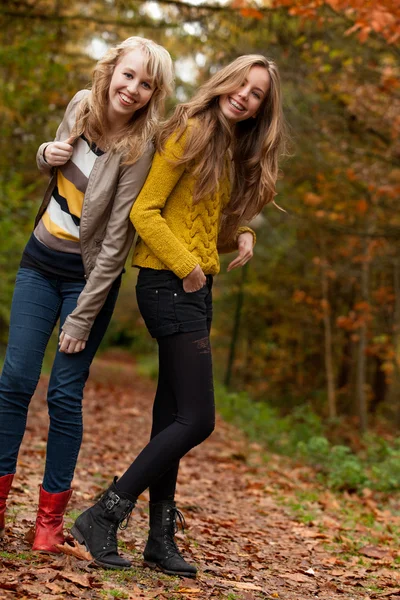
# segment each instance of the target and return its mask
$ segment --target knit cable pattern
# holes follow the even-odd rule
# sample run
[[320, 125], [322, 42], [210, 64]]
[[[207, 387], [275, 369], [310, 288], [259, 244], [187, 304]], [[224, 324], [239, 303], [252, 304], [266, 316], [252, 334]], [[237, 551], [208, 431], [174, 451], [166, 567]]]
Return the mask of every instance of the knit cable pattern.
[[229, 201], [230, 194], [229, 169], [225, 169], [216, 193], [206, 197], [196, 204], [193, 204], [193, 190], [195, 181], [191, 172], [182, 167], [174, 167], [171, 163], [171, 159], [182, 154], [182, 139], [178, 142], [170, 138], [162, 155], [156, 154], [147, 180], [131, 212], [131, 219], [139, 234], [140, 240], [136, 247], [133, 258], [133, 264], [142, 267], [172, 270], [178, 277], [182, 278], [189, 274], [198, 263], [205, 274], [217, 274], [220, 266], [217, 248], [218, 233], [223, 209]]

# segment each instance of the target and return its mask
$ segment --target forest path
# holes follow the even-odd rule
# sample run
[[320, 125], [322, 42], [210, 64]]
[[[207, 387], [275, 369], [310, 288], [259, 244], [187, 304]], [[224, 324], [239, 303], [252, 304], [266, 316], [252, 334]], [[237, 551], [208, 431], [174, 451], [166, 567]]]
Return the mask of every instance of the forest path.
[[[360, 543], [361, 538], [368, 540], [368, 527], [361, 523], [355, 524], [356, 541], [351, 538], [351, 528], [342, 521], [344, 513], [335, 496], [320, 489], [314, 491], [308, 468], [295, 465], [287, 459], [269, 454], [267, 462], [262, 459], [263, 450], [258, 444], [250, 444], [239, 430], [219, 419], [214, 433], [205, 443], [191, 451], [182, 461], [179, 477], [177, 503], [185, 515], [188, 526], [185, 535], [177, 534], [178, 543], [187, 559], [196, 563], [200, 571], [196, 580], [169, 577], [142, 567], [142, 554], [147, 532], [147, 496], [140, 498], [127, 530], [121, 533], [122, 552], [132, 559], [134, 569], [123, 572], [104, 571], [73, 555], [48, 556], [31, 554], [27, 532], [34, 522], [38, 487], [42, 477], [47, 424], [46, 381], [43, 377], [32, 402], [27, 430], [21, 450], [18, 471], [9, 501], [7, 534], [0, 546], [0, 598], [55, 600], [67, 599], [156, 598], [160, 600], [201, 599], [253, 600], [260, 598], [288, 600], [319, 600], [389, 598], [400, 599], [400, 574], [393, 568], [398, 560], [397, 551], [384, 543], [387, 515], [382, 511], [382, 545]], [[95, 361], [85, 393], [84, 407], [85, 433], [74, 484], [74, 491], [68, 511], [67, 526], [110, 482], [115, 474], [120, 475], [148, 440], [151, 422], [151, 409], [155, 383], [138, 375], [132, 360], [110, 354]], [[379, 516], [380, 512], [373, 499], [362, 499], [363, 514]], [[361, 501], [347, 497], [347, 504]]]

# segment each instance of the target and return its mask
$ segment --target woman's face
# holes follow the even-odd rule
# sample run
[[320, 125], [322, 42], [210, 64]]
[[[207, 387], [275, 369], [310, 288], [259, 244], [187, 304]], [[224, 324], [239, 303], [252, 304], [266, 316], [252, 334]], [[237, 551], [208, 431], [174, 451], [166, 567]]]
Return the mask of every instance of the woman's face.
[[136, 48], [123, 55], [115, 67], [110, 84], [108, 98], [108, 118], [111, 125], [123, 125], [129, 121], [135, 112], [147, 104], [150, 100], [153, 94], [155, 87], [147, 71], [146, 57], [140, 48]]
[[239, 88], [227, 94], [221, 95], [219, 99], [219, 106], [226, 119], [232, 123], [236, 123], [256, 116], [261, 105], [268, 93], [270, 85], [270, 77], [267, 69], [263, 66], [255, 65], [250, 70], [247, 77]]

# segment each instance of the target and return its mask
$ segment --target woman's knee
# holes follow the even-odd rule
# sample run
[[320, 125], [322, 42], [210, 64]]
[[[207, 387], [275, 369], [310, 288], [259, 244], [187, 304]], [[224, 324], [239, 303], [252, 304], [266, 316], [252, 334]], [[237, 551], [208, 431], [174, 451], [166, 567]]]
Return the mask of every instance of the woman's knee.
[[13, 363], [14, 362], [7, 357], [6, 358], [0, 380], [0, 394], [5, 397], [19, 397], [24, 399], [24, 402], [28, 403], [33, 395], [39, 382], [40, 374], [27, 368], [21, 368], [21, 366]]
[[75, 363], [66, 363], [56, 359], [52, 371], [49, 383], [47, 399], [49, 406], [53, 406], [62, 410], [75, 412], [80, 410], [81, 406], [85, 387], [89, 373], [89, 369], [79, 369], [79, 364]]
[[208, 438], [213, 432], [215, 428], [215, 418], [211, 419], [206, 423], [204, 425], [202, 431], [203, 436], [204, 440]]
[[215, 428], [215, 414], [211, 414], [199, 419], [193, 424], [192, 429], [192, 437], [195, 442], [194, 445], [198, 445], [207, 439], [211, 435]]
[[82, 396], [70, 396], [64, 393], [55, 394], [49, 395], [47, 400], [48, 402], [50, 420], [51, 418], [61, 421], [80, 423], [82, 420]]

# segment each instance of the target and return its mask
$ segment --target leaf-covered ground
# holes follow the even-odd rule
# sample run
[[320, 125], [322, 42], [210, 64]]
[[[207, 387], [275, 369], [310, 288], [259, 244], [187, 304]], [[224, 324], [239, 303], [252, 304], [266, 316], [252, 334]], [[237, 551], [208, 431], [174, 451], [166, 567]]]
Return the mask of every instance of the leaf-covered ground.
[[[18, 471], [10, 498], [6, 538], [0, 544], [0, 598], [55, 600], [66, 599], [156, 598], [160, 600], [207, 599], [247, 600], [260, 599], [302, 600], [400, 599], [399, 497], [378, 498], [367, 490], [360, 496], [346, 494], [334, 495], [316, 484], [316, 474], [310, 469], [283, 458], [267, 454], [259, 445], [248, 443], [240, 431], [220, 420], [212, 437], [182, 460], [178, 490], [178, 506], [185, 514], [188, 527], [178, 538], [186, 557], [200, 568], [196, 581], [172, 577], [143, 568], [141, 555], [147, 532], [147, 496], [141, 497], [126, 531], [121, 534], [121, 552], [133, 559], [133, 570], [124, 572], [102, 571], [84, 559], [81, 548], [72, 548], [73, 555], [50, 556], [31, 553], [29, 540], [35, 516], [38, 488], [43, 472], [47, 418], [45, 398], [46, 382], [44, 377], [31, 406], [27, 431], [21, 451]], [[95, 362], [84, 399], [85, 435], [74, 482], [74, 492], [67, 516], [67, 526], [109, 484], [115, 474], [120, 474], [148, 439], [154, 383], [139, 377], [130, 361], [110, 355]]]

